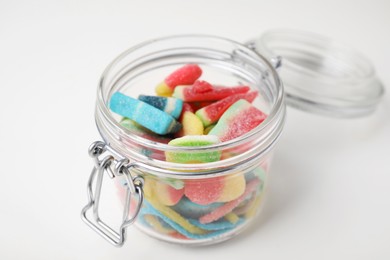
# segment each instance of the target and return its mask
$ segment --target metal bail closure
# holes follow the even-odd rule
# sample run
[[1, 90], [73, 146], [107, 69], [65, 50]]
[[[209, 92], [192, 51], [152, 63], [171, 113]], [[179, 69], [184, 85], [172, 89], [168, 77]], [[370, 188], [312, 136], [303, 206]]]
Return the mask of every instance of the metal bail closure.
[[[135, 165], [128, 162], [128, 160], [123, 158], [117, 159], [118, 155], [107, 145], [103, 142], [97, 141], [92, 144], [89, 149], [89, 155], [94, 159], [95, 165], [93, 168], [88, 181], [87, 188], [88, 204], [82, 209], [81, 216], [82, 220], [91, 228], [106, 240], [115, 246], [120, 247], [124, 244], [126, 237], [126, 228], [134, 222], [140, 210], [143, 200], [143, 188], [144, 180], [141, 176], [132, 177], [129, 170]], [[123, 176], [125, 177], [125, 186], [127, 186], [123, 212], [123, 218], [118, 232], [113, 229], [100, 219], [99, 214], [99, 204], [103, 179], [104, 173], [106, 172], [111, 179], [116, 177]], [[137, 196], [137, 204], [134, 211], [131, 216], [129, 216], [130, 206], [130, 201], [132, 196]], [[87, 212], [92, 209], [92, 218], [87, 217]], [[96, 187], [94, 192], [92, 186], [96, 177]], [[112, 170], [111, 165], [115, 164], [114, 171]]]

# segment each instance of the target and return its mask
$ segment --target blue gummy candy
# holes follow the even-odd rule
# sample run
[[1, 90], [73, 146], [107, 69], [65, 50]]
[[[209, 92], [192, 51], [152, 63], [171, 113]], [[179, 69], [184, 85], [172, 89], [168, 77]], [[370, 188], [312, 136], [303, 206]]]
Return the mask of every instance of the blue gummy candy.
[[197, 219], [204, 215], [208, 214], [217, 208], [223, 205], [223, 203], [217, 203], [219, 202], [209, 204], [207, 205], [200, 205], [195, 203], [191, 201], [187, 198], [183, 197], [177, 204], [171, 207], [174, 210], [184, 217], [193, 219]]
[[165, 97], [155, 96], [139, 95], [138, 99], [163, 111], [169, 114], [173, 117], [177, 119], [180, 115], [182, 110], [183, 105], [183, 101], [180, 99]]
[[165, 222], [164, 226], [168, 225], [175, 230], [188, 238], [195, 239], [204, 239], [208, 238], [215, 237], [229, 231], [239, 225], [243, 223], [244, 220], [241, 218], [237, 223], [233, 224], [227, 221], [220, 221], [212, 223], [206, 224], [200, 224], [197, 220], [189, 219], [190, 223], [210, 232], [203, 234], [194, 234], [188, 231], [178, 224], [169, 218], [162, 214], [151, 205], [151, 204], [144, 200], [142, 209], [141, 209], [139, 217], [140, 221], [145, 225], [148, 225], [144, 218], [144, 215], [153, 215], [157, 217], [162, 221]]
[[115, 92], [111, 97], [109, 105], [110, 109], [114, 112], [120, 115], [131, 119], [148, 129], [155, 133], [163, 135], [170, 133], [174, 133], [180, 130], [181, 124], [176, 121], [173, 117], [166, 113], [146, 103], [136, 99], [130, 97], [123, 94], [119, 92]]

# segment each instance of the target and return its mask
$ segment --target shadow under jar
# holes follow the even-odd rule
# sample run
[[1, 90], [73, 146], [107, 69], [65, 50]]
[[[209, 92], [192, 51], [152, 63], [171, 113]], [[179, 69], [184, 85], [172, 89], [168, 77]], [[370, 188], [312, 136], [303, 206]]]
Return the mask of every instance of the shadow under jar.
[[[95, 116], [97, 127], [104, 142], [94, 142], [90, 148], [90, 155], [94, 158], [95, 166], [88, 183], [88, 192], [89, 202], [82, 212], [83, 219], [89, 226], [114, 245], [121, 246], [124, 242], [126, 235], [126, 227], [133, 223], [141, 230], [150, 236], [173, 243], [195, 245], [207, 245], [224, 241], [240, 233], [258, 214], [262, 207], [267, 185], [267, 178], [272, 152], [282, 131], [285, 119], [285, 109], [283, 87], [278, 75], [270, 62], [254, 51], [242, 44], [223, 38], [198, 35], [187, 35], [162, 38], [142, 43], [124, 52], [109, 65], [102, 75], [98, 89]], [[109, 110], [108, 106], [111, 96], [118, 91], [126, 95], [137, 98], [139, 94], [154, 95], [154, 87], [175, 69], [189, 63], [198, 64], [203, 70], [202, 79], [220, 85], [229, 86], [246, 85], [260, 93], [252, 104], [268, 115], [266, 119], [254, 129], [238, 138], [212, 145], [196, 147], [184, 147], [172, 146], [164, 143], [164, 137], [146, 138], [120, 124], [121, 117]], [[100, 219], [98, 207], [102, 180], [105, 175], [111, 176], [116, 182], [124, 209], [123, 221], [118, 232]], [[175, 163], [166, 161], [167, 153], [218, 156], [216, 161], [204, 163]], [[89, 217], [86, 212], [93, 209], [93, 216]], [[168, 199], [175, 196], [175, 202]], [[91, 188], [96, 182], [96, 189]]]

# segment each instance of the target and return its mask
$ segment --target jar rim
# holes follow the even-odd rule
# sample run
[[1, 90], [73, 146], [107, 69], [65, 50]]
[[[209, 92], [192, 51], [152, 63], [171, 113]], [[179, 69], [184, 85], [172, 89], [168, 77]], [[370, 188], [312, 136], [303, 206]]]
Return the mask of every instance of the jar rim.
[[[174, 151], [188, 152], [208, 150], [227, 149], [256, 138], [261, 133], [265, 131], [273, 125], [277, 127], [278, 134], [273, 137], [276, 140], [279, 136], [284, 124], [284, 116], [285, 110], [283, 85], [278, 74], [270, 62], [262, 55], [243, 44], [223, 37], [200, 34], [185, 34], [181, 35], [174, 35], [157, 38], [145, 41], [134, 46], [126, 50], [116, 57], [106, 68], [102, 74], [98, 85], [97, 102], [95, 117], [97, 121], [99, 117], [104, 117], [105, 121], [111, 124], [111, 127], [116, 128], [128, 135], [126, 137], [138, 144], [150, 149], [157, 149], [163, 151]], [[241, 136], [228, 141], [206, 146], [192, 147], [179, 147], [157, 142], [131, 134], [131, 132], [120, 124], [113, 116], [108, 107], [103, 92], [106, 76], [117, 64], [129, 54], [151, 44], [158, 42], [179, 39], [190, 38], [196, 38], [200, 39], [221, 41], [233, 44], [258, 58], [256, 62], [261, 63], [266, 66], [267, 70], [275, 81], [277, 92], [276, 99], [266, 119], [254, 129], [247, 133]], [[162, 163], [179, 168], [192, 169], [198, 169], [200, 165], [205, 166], [206, 164], [210, 166], [213, 165], [217, 166], [226, 163], [231, 159], [236, 158], [234, 157], [220, 161], [211, 163], [193, 164], [185, 164], [166, 162]], [[105, 138], [101, 131], [99, 129], [101, 136]], [[110, 140], [104, 140], [109, 143]], [[282, 122], [274, 122], [278, 120]]]

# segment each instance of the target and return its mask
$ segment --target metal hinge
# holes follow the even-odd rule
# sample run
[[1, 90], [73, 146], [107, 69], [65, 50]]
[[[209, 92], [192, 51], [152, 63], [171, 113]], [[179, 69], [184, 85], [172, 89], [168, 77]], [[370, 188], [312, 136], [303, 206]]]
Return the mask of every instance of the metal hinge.
[[[103, 142], [99, 141], [92, 143], [89, 149], [89, 154], [94, 160], [95, 164], [90, 175], [87, 186], [88, 204], [82, 209], [81, 216], [82, 220], [91, 228], [109, 242], [115, 246], [120, 247], [124, 244], [126, 237], [126, 228], [134, 222], [140, 210], [143, 200], [143, 187], [144, 181], [142, 177], [138, 176], [133, 177], [130, 173], [130, 169], [134, 167], [134, 164], [130, 163], [128, 159], [120, 156], [112, 150], [112, 148]], [[116, 231], [100, 219], [99, 214], [99, 204], [104, 174], [105, 172], [111, 179], [116, 177], [123, 176], [125, 181], [124, 185], [127, 187], [126, 191], [126, 195], [124, 203], [123, 216], [122, 222], [119, 228], [119, 232]], [[130, 201], [133, 195], [137, 197], [137, 205], [131, 215], [130, 212]], [[92, 218], [87, 217], [87, 213], [92, 208]], [[96, 177], [96, 186], [93, 193], [93, 183]]]

